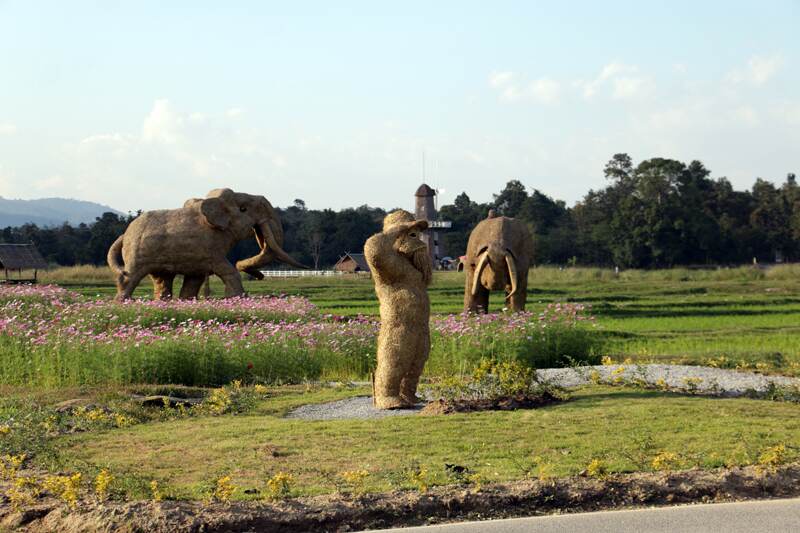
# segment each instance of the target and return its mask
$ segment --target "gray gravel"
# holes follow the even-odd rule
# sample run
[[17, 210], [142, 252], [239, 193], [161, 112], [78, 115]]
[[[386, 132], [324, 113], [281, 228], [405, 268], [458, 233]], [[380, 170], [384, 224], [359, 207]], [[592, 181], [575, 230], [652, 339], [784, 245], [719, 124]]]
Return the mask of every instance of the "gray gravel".
[[342, 400], [320, 404], [311, 404], [298, 407], [288, 413], [287, 418], [314, 420], [355, 419], [374, 419], [398, 416], [404, 416], [416, 414], [422, 409], [424, 403], [419, 404], [413, 409], [379, 410], [372, 405], [372, 396], [361, 396]]
[[[800, 378], [792, 378], [780, 376], [769, 376], [732, 370], [698, 366], [657, 364], [631, 365], [616, 365], [572, 368], [544, 369], [537, 371], [540, 378], [562, 387], [574, 387], [591, 383], [594, 378], [604, 382], [612, 382], [619, 377], [626, 381], [640, 380], [655, 386], [659, 380], [663, 380], [671, 389], [685, 389], [691, 385], [696, 393], [719, 395], [731, 397], [740, 396], [750, 392], [763, 392], [772, 384], [781, 387], [800, 387]], [[413, 409], [387, 410], [380, 410], [373, 407], [371, 397], [363, 396], [321, 404], [304, 405], [289, 412], [286, 418], [314, 420], [355, 419], [373, 419], [397, 416], [405, 416], [418, 414], [424, 404], [420, 404]]]
[[741, 396], [749, 391], [764, 392], [770, 384], [782, 387], [800, 387], [800, 378], [792, 378], [781, 376], [768, 376], [747, 372], [708, 367], [683, 365], [651, 364], [633, 365], [615, 364], [614, 365], [573, 368], [544, 369], [538, 371], [539, 377], [566, 388], [590, 383], [594, 371], [598, 372], [600, 381], [612, 382], [618, 377], [628, 380], [640, 379], [652, 385], [656, 385], [659, 379], [663, 379], [670, 388], [687, 389], [687, 379], [699, 378], [703, 380], [694, 384], [697, 393], [717, 394], [728, 396]]

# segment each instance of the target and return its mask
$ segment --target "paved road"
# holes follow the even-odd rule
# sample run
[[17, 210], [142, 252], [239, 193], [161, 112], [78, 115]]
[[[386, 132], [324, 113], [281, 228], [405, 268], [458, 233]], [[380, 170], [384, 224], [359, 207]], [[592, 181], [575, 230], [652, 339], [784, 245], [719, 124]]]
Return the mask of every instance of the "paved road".
[[385, 530], [382, 532], [411, 533], [561, 533], [576, 532], [609, 533], [658, 533], [662, 532], [699, 533], [779, 533], [800, 531], [800, 499], [789, 499], [717, 504], [693, 505], [623, 511], [614, 511], [500, 520]]

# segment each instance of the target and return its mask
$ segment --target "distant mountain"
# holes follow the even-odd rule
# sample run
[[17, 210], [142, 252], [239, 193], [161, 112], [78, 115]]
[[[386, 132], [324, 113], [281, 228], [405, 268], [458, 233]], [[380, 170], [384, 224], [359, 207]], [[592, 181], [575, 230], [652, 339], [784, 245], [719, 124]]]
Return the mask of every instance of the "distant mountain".
[[72, 225], [94, 222], [95, 218], [100, 216], [105, 212], [112, 212], [120, 215], [124, 214], [107, 206], [88, 201], [60, 198], [48, 198], [28, 200], [16, 199], [8, 199], [0, 197], [0, 228], [11, 226], [18, 226], [28, 223], [33, 223], [39, 226], [59, 226], [66, 222]]

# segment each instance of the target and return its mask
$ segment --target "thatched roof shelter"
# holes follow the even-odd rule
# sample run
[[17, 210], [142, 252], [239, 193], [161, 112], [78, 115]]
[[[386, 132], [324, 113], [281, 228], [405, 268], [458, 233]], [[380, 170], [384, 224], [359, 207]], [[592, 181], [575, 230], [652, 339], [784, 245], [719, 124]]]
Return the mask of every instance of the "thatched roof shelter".
[[17, 280], [20, 281], [36, 281], [36, 270], [47, 268], [47, 263], [33, 244], [6, 244], [4, 243], [0, 245], [0, 269], [4, 269], [7, 281], [8, 279], [8, 270], [16, 270], [21, 274], [23, 270], [34, 270], [34, 277], [30, 280]]

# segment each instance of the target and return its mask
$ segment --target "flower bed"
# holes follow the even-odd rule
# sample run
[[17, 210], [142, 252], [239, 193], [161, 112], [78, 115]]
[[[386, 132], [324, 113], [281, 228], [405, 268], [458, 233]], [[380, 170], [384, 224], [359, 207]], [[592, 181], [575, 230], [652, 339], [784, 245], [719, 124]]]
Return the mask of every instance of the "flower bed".
[[[56, 286], [0, 286], [0, 379], [1, 383], [52, 386], [111, 383], [178, 383], [188, 385], [219, 385], [238, 379], [265, 382], [297, 382], [310, 379], [365, 379], [374, 366], [375, 342], [379, 321], [363, 316], [346, 318], [322, 314], [305, 298], [285, 295], [217, 300], [166, 301], [134, 300], [122, 303], [100, 299], [87, 299]], [[432, 318], [432, 350], [427, 373], [444, 375], [469, 370], [483, 357], [514, 358], [534, 367], [560, 366], [576, 360], [593, 364], [598, 340], [584, 306], [556, 303], [539, 314], [454, 315]]]

